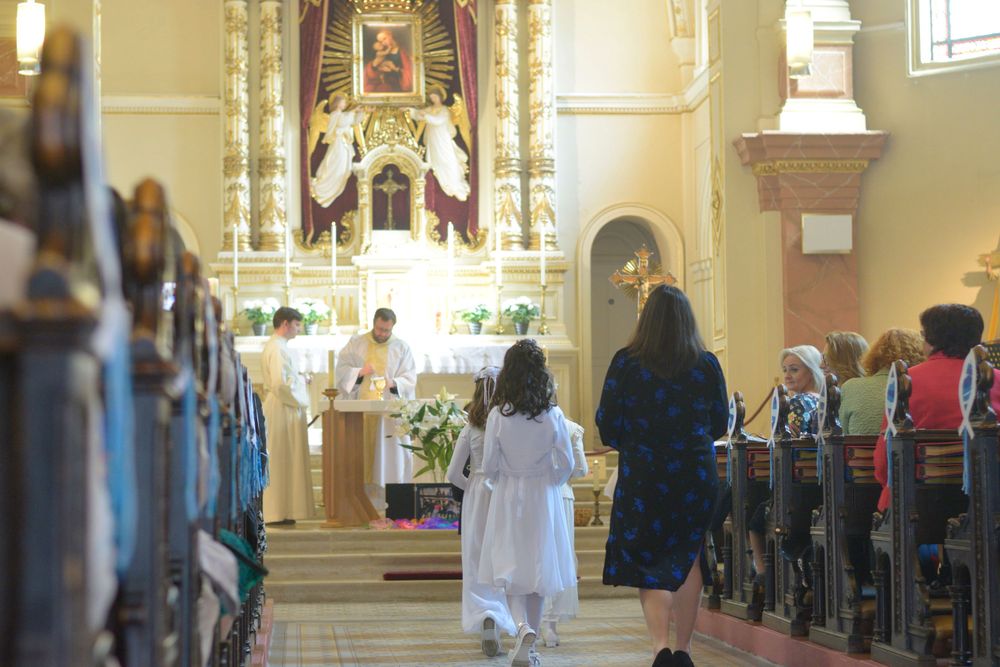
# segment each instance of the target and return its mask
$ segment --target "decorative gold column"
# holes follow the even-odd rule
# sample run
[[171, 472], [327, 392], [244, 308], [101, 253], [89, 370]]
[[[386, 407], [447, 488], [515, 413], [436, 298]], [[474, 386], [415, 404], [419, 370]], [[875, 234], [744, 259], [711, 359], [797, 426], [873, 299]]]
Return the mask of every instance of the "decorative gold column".
[[280, 251], [284, 249], [287, 222], [286, 213], [284, 129], [282, 35], [282, 3], [278, 0], [260, 0], [260, 120], [258, 165], [260, 213], [260, 251]]
[[496, 104], [495, 197], [494, 222], [494, 233], [500, 233], [503, 248], [509, 250], [523, 250], [521, 222], [521, 205], [519, 131], [518, 49], [517, 0], [495, 0], [496, 38], [495, 42]]
[[555, 125], [556, 121], [553, 58], [552, 0], [529, 0], [529, 99], [530, 151], [528, 163], [529, 177], [530, 249], [537, 250], [541, 248], [540, 239], [544, 237], [546, 250], [558, 250], [558, 243], [555, 207]]
[[250, 251], [250, 206], [249, 139], [249, 103], [248, 80], [249, 51], [248, 46], [248, 11], [247, 0], [224, 0], [225, 26], [225, 61], [224, 106], [225, 140], [223, 172], [224, 180], [223, 210], [224, 237], [222, 251], [232, 253], [234, 229], [237, 235], [237, 244], [240, 251]]

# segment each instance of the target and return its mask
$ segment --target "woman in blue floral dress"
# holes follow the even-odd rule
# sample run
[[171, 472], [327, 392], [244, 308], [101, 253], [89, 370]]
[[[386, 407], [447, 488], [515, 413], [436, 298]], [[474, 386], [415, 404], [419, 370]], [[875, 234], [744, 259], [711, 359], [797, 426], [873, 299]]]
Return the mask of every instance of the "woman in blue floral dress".
[[[603, 578], [605, 584], [637, 587], [655, 655], [654, 667], [691, 665], [689, 650], [704, 579], [708, 576], [703, 550], [704, 539], [712, 518], [718, 484], [713, 441], [726, 432], [728, 405], [725, 381], [717, 358], [704, 349], [688, 299], [678, 288], [663, 286], [651, 292], [629, 345], [615, 354], [608, 371], [596, 420], [603, 443], [619, 451], [619, 476], [615, 490]], [[676, 652], [668, 647], [671, 610], [677, 625]]]

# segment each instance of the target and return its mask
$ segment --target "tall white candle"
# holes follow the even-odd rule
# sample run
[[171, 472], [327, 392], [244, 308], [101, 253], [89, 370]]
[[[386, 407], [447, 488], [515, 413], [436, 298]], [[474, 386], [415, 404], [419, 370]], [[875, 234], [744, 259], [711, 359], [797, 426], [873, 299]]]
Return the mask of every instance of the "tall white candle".
[[289, 225], [286, 221], [285, 230], [284, 266], [285, 274], [285, 284], [286, 288], [291, 285], [290, 268], [290, 252], [291, 238]]
[[541, 236], [540, 255], [540, 274], [541, 286], [544, 287], [547, 285], [546, 267], [546, 260], [547, 254], [545, 244], [545, 236], [544, 231]]
[[[330, 334], [335, 333], [337, 322], [337, 273], [338, 269], [337, 262], [337, 225], [336, 221], [331, 221], [331, 295]], [[333, 377], [331, 369], [331, 378]]]
[[501, 253], [501, 232], [498, 226], [495, 230], [495, 282], [498, 287], [502, 285], [502, 273], [500, 253]]
[[448, 320], [449, 328], [452, 318], [452, 293], [454, 281], [454, 259], [455, 255], [454, 240], [454, 227], [452, 222], [449, 222], [447, 228], [447, 276], [446, 299], [446, 313]]
[[233, 287], [238, 289], [238, 228], [234, 222], [232, 234], [233, 246], [232, 250], [233, 254]]
[[334, 289], [336, 288], [337, 278], [337, 224], [335, 220], [331, 224], [331, 282]]

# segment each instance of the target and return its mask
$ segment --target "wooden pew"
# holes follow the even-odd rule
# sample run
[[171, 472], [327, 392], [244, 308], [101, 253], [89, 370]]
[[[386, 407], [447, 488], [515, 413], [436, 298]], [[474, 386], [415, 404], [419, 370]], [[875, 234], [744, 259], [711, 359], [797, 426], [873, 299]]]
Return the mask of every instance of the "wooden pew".
[[874, 612], [874, 599], [864, 600], [862, 594], [864, 580], [870, 568], [866, 560], [867, 550], [861, 555], [851, 548], [869, 542], [871, 525], [870, 516], [875, 511], [881, 487], [873, 477], [855, 480], [847, 460], [848, 450], [872, 450], [877, 442], [877, 436], [844, 436], [839, 419], [840, 392], [835, 375], [827, 374], [827, 417], [823, 426], [824, 447], [821, 454], [823, 503], [813, 514], [811, 533], [813, 546], [813, 614], [809, 632], [810, 640], [837, 650], [853, 653], [866, 652], [870, 643]]
[[166, 269], [167, 223], [161, 187], [151, 182], [140, 184], [135, 193], [132, 216], [123, 240], [127, 297], [133, 311], [133, 332], [131, 341], [138, 507], [136, 551], [130, 566], [120, 585], [117, 617], [119, 641], [118, 656], [123, 665], [168, 665], [176, 656], [172, 640], [168, 645], [169, 625], [166, 578], [167, 561], [163, 528], [167, 523], [168, 419], [170, 403], [166, 388], [178, 371], [162, 335], [164, 329], [172, 332], [172, 317], [163, 310], [163, 277]]
[[778, 389], [780, 402], [778, 427], [772, 467], [772, 505], [767, 524], [765, 562], [765, 594], [762, 621], [765, 626], [795, 636], [807, 635], [813, 607], [807, 596], [808, 587], [802, 564], [782, 556], [783, 551], [795, 557], [808, 546], [812, 511], [821, 504], [821, 489], [814, 474], [801, 478], [797, 473], [800, 465], [811, 459], [813, 463], [810, 470], [815, 471], [816, 441], [812, 436], [793, 438], [788, 428], [789, 398], [783, 386], [779, 385]]
[[[181, 260], [179, 239], [168, 223], [162, 190], [147, 182], [139, 187], [122, 254], [134, 324], [131, 341], [138, 517], [136, 548], [119, 581], [119, 594], [103, 632], [92, 604], [96, 597], [88, 538], [90, 499], [106, 492], [88, 462], [103, 454], [93, 438], [108, 390], [101, 383], [103, 367], [93, 335], [98, 321], [95, 301], [116, 294], [117, 276], [99, 283], [90, 277], [94, 254], [106, 260], [90, 241], [108, 231], [93, 205], [94, 139], [95, 135], [81, 44], [71, 32], [56, 27], [48, 32], [32, 112], [31, 149], [38, 187], [38, 252], [23, 304], [0, 315], [0, 419], [7, 438], [0, 450], [0, 510], [6, 518], [0, 533], [0, 571], [4, 572], [0, 610], [0, 665], [43, 667], [101, 665], [112, 650], [124, 665], [201, 665], [195, 606], [200, 585], [194, 527], [221, 528], [224, 522], [190, 515], [183, 506], [187, 474], [197, 462], [190, 454], [191, 433], [206, 427], [206, 400], [217, 390], [206, 369], [220, 353], [205, 337], [207, 289], [192, 255]], [[260, 517], [260, 494], [239, 501], [233, 485], [245, 465], [260, 466], [261, 449], [234, 459], [232, 441], [221, 438], [218, 453], [231, 466], [219, 489], [239, 511], [225, 514], [228, 528], [249, 537], [247, 516]], [[261, 617], [262, 589], [259, 585], [244, 607], [231, 652], [218, 651], [211, 664], [233, 666], [248, 664], [252, 637]], [[197, 391], [195, 410], [179, 409], [177, 376], [184, 372]], [[162, 309], [162, 283], [176, 281], [177, 302], [171, 314]], [[241, 413], [249, 428], [264, 429], [257, 404]], [[176, 597], [173, 608], [169, 606], [171, 574]], [[98, 274], [108, 279], [108, 265], [101, 261]], [[241, 428], [233, 419], [219, 429]], [[231, 360], [246, 375], [229, 345]]]
[[174, 294], [175, 352], [180, 382], [176, 384], [176, 394], [173, 398], [170, 425], [171, 445], [169, 451], [169, 513], [167, 522], [169, 574], [175, 591], [174, 621], [180, 664], [195, 664], [198, 658], [197, 603], [200, 586], [196, 532], [199, 513], [192, 506], [192, 494], [197, 495], [198, 442], [199, 394], [203, 394], [199, 373], [201, 340], [198, 334], [198, 308], [196, 287], [200, 280], [198, 258], [181, 250], [178, 237], [173, 242], [178, 251], [178, 270]]
[[951, 596], [953, 629], [952, 664], [982, 667], [1000, 665], [1000, 578], [1000, 549], [998, 543], [997, 528], [1000, 524], [1000, 451], [996, 416], [990, 406], [989, 393], [995, 379], [994, 371], [987, 358], [987, 349], [978, 345], [975, 352], [979, 362], [976, 395], [970, 420], [976, 434], [970, 444], [971, 487], [968, 511], [949, 521], [945, 548], [951, 564], [952, 574]]
[[[215, 529], [216, 536], [223, 529], [237, 533], [238, 501], [235, 486], [232, 482], [238, 473], [238, 469], [233, 463], [233, 452], [237, 449], [243, 426], [237, 412], [238, 399], [237, 392], [237, 375], [240, 371], [240, 364], [235, 349], [232, 332], [220, 327], [220, 397], [223, 414], [222, 423], [223, 430], [219, 445], [220, 486], [218, 490]], [[216, 664], [222, 667], [231, 667], [240, 664], [241, 648], [239, 644], [239, 630], [231, 628], [228, 632], [217, 636]], [[221, 303], [216, 312], [221, 316]]]
[[[17, 552], [21, 523], [15, 520], [17, 503], [20, 496], [18, 472], [20, 466], [15, 452], [20, 450], [20, 416], [18, 384], [18, 366], [20, 346], [15, 328], [16, 322], [12, 313], [0, 310], [0, 423], [4, 427], [6, 441], [10, 445], [0, 446], [0, 515], [8, 518], [4, 527], [0, 532], [0, 572], [11, 573], [16, 572]], [[5, 637], [16, 638], [16, 579], [9, 575], [0, 577], [0, 599], [8, 602], [0, 606], [0, 633]], [[14, 641], [0, 642], [0, 664], [14, 664]]]
[[874, 660], [895, 667], [936, 664], [935, 652], [944, 653], [943, 644], [951, 640], [951, 600], [936, 595], [921, 571], [917, 546], [924, 544], [934, 545], [944, 543], [947, 520], [965, 511], [969, 503], [960, 488], [961, 478], [933, 484], [919, 483], [916, 478], [917, 446], [958, 442], [955, 431], [916, 431], [907, 410], [911, 387], [905, 363], [898, 360], [896, 366], [899, 382], [893, 418], [898, 432], [892, 439], [891, 475], [892, 479], [890, 505], [884, 514], [875, 513], [871, 537], [875, 558], [873, 575], [876, 591], [876, 613], [871, 655]]
[[[718, 530], [710, 530], [706, 537], [706, 554], [709, 568], [712, 573], [712, 579], [703, 583], [706, 599], [707, 608], [715, 610], [720, 609], [724, 590], [724, 577], [725, 579], [723, 548], [725, 540], [724, 528], [720, 526]], [[728, 457], [728, 444], [724, 442], [716, 442], [715, 449], [718, 476], [720, 485], [729, 484], [726, 470]], [[729, 505], [724, 510], [729, 513]]]
[[759, 438], [752, 437], [744, 430], [745, 404], [742, 393], [736, 392], [734, 396], [736, 407], [736, 422], [734, 426], [732, 444], [729, 454], [732, 480], [732, 506], [730, 514], [723, 526], [722, 554], [723, 558], [723, 589], [720, 602], [721, 611], [741, 619], [759, 620], [762, 609], [759, 597], [755, 603], [754, 583], [747, 531], [747, 522], [758, 505], [766, 500], [768, 495], [768, 479], [751, 479], [749, 460], [752, 453], [767, 454], [766, 449]]
[[32, 108], [31, 151], [39, 184], [38, 252], [26, 299], [7, 323], [12, 326], [15, 361], [16, 377], [5, 373], [6, 395], [15, 392], [20, 399], [4, 409], [16, 411], [11, 420], [17, 431], [8, 434], [10, 469], [4, 471], [14, 483], [9, 501], [15, 509], [5, 517], [11, 522], [6, 577], [11, 579], [4, 603], [10, 614], [5, 620], [8, 664], [38, 667], [89, 665], [95, 639], [85, 614], [89, 587], [86, 536], [88, 430], [100, 365], [91, 350], [90, 338], [96, 324], [95, 312], [75, 296], [81, 280], [70, 271], [84, 253], [85, 224], [81, 134], [84, 110], [81, 103], [83, 55], [80, 41], [66, 29], [50, 29], [42, 52], [42, 67]]

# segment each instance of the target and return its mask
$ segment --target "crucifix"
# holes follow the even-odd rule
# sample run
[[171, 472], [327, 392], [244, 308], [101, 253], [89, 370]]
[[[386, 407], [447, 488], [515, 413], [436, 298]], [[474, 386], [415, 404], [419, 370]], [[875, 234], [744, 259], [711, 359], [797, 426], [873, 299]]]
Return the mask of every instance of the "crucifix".
[[649, 259], [653, 253], [644, 245], [635, 252], [636, 259], [628, 261], [624, 267], [610, 276], [610, 281], [617, 287], [627, 294], [637, 296], [637, 318], [641, 313], [649, 296], [650, 288], [661, 285], [674, 285], [678, 281], [671, 273], [667, 272], [663, 275], [659, 274], [660, 269], [657, 265], [650, 268]]
[[979, 264], [985, 268], [987, 279], [995, 284], [990, 315], [986, 323], [984, 341], [994, 341], [1000, 333], [1000, 249], [979, 256]]
[[387, 211], [386, 230], [394, 230], [393, 205], [393, 197], [396, 193], [407, 189], [406, 183], [399, 183], [393, 180], [393, 170], [389, 167], [386, 172], [386, 180], [379, 185], [374, 186], [375, 189], [385, 193], [387, 197]]

